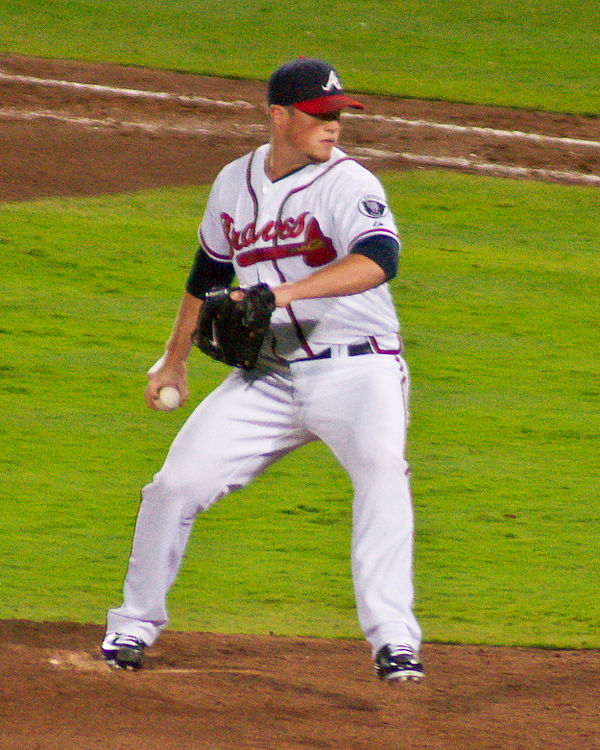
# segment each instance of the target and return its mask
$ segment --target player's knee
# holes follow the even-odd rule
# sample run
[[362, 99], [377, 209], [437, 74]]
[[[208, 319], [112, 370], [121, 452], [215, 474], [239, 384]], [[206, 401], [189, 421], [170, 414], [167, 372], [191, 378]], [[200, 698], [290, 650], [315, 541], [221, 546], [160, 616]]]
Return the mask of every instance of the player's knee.
[[143, 501], [149, 504], [159, 506], [161, 505], [166, 506], [172, 511], [178, 506], [183, 514], [186, 506], [191, 506], [193, 495], [197, 493], [198, 488], [191, 482], [187, 481], [184, 477], [169, 473], [161, 472], [155, 476], [151, 483], [144, 488], [142, 492]]
[[356, 445], [352, 455], [352, 461], [355, 466], [359, 466], [362, 471], [366, 471], [372, 474], [385, 474], [390, 473], [395, 474], [407, 472], [407, 463], [401, 450], [398, 450], [396, 446], [384, 446], [366, 442], [361, 442]]
[[151, 484], [144, 488], [143, 495], [144, 500], [169, 506], [172, 509], [178, 506], [182, 515], [192, 517], [198, 513], [206, 510], [222, 497], [235, 489], [223, 485], [207, 476], [205, 480], [200, 480], [196, 477], [190, 477], [174, 472], [160, 471], [154, 478]]

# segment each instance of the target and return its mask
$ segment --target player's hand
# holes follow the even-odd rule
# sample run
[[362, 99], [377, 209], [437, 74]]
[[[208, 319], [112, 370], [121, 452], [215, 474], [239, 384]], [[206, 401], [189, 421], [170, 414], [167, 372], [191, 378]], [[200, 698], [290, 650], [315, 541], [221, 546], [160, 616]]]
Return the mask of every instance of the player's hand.
[[153, 365], [148, 372], [148, 383], [145, 390], [144, 396], [147, 406], [154, 411], [161, 410], [157, 403], [159, 396], [159, 392], [162, 387], [167, 385], [174, 386], [179, 391], [180, 397], [180, 406], [184, 405], [189, 396], [189, 391], [187, 385], [187, 367], [185, 361], [175, 360], [165, 355]]

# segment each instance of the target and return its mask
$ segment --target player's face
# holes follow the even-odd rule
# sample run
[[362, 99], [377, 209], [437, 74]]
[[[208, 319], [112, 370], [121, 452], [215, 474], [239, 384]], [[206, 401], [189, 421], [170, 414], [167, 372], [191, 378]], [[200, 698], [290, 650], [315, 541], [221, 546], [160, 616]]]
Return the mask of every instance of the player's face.
[[284, 136], [289, 148], [308, 161], [314, 163], [326, 162], [331, 156], [332, 149], [337, 145], [340, 132], [340, 111], [318, 116], [309, 115], [289, 106], [287, 124], [284, 132]]

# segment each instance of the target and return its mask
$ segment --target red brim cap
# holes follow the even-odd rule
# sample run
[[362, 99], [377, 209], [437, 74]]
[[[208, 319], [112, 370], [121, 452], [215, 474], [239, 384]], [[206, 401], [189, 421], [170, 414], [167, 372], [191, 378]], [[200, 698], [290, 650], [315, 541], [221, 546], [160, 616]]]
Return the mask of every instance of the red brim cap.
[[343, 94], [336, 94], [293, 103], [293, 107], [309, 115], [315, 115], [326, 114], [340, 110], [346, 107], [364, 110], [364, 105], [350, 98]]

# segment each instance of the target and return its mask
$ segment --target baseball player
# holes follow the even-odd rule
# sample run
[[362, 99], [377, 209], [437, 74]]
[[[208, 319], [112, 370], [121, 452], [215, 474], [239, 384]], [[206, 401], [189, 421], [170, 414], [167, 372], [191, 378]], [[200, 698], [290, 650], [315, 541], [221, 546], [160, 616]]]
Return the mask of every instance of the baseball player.
[[269, 142], [225, 167], [214, 182], [199, 229], [200, 242], [164, 355], [150, 370], [145, 396], [148, 407], [156, 409], [159, 389], [167, 384], [180, 390], [182, 404], [188, 397], [186, 363], [204, 294], [214, 285], [230, 285], [235, 275], [242, 290], [262, 282], [274, 292], [276, 308], [257, 365], [250, 371], [235, 369], [193, 412], [176, 437], [162, 467], [142, 492], [121, 607], [109, 610], [102, 654], [110, 664], [123, 668], [139, 668], [146, 647], [151, 646], [167, 624], [166, 595], [176, 577], [194, 519], [225, 495], [246, 485], [278, 459], [311, 440], [325, 441], [350, 477], [353, 487], [352, 571], [359, 623], [372, 649], [376, 673], [387, 681], [420, 680], [424, 673], [418, 654], [422, 634], [414, 615], [412, 571], [413, 515], [405, 450], [408, 419], [409, 374], [401, 353], [398, 322], [387, 284], [396, 274], [400, 246], [396, 227], [379, 180], [338, 148], [341, 109], [363, 107], [344, 93], [335, 68], [321, 60], [301, 58], [278, 67], [268, 81]]

